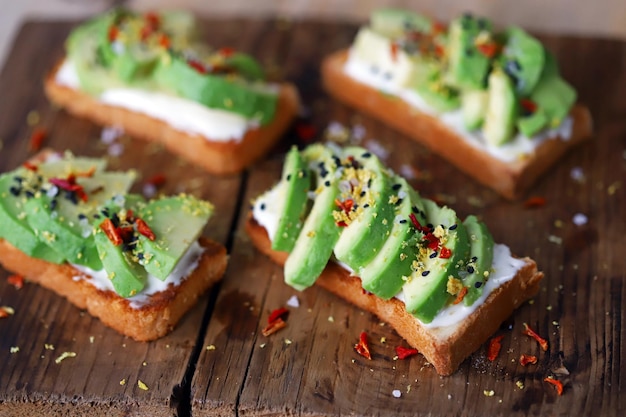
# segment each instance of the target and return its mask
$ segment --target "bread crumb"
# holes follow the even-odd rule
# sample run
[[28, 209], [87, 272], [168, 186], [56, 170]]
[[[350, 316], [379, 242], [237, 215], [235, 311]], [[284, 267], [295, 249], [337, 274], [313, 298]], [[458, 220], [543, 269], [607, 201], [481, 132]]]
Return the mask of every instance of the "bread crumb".
[[452, 395], [450, 394], [447, 395], [448, 400], [451, 400], [452, 399]]
[[147, 366], [147, 362], [143, 361], [145, 362], [142, 362], [142, 366], [145, 366], [143, 367]]
[[60, 356], [55, 359], [55, 363], [58, 364], [60, 363], [67, 358], [71, 358], [76, 357], [76, 353], [74, 352], [63, 352]]
[[216, 346], [212, 344], [210, 346], [209, 344], [206, 348], [206, 350], [211, 351], [212, 351], [216, 350]]
[[126, 379], [121, 379], [123, 380], [120, 380], [119, 384], [122, 386], [124, 386], [126, 383]]
[[284, 342], [287, 346], [288, 345], [292, 344], [292, 341], [289, 339], [285, 339]]
[[494, 390], [484, 390], [483, 393], [485, 396], [490, 397], [494, 396], [495, 394]]
[[12, 354], [16, 353], [20, 351], [20, 348], [17, 346], [12, 346], [14, 347], [10, 347], [10, 353]]
[[524, 389], [524, 385], [523, 381], [519, 380], [517, 382], [516, 380], [516, 385], [520, 390]]
[[380, 342], [380, 343], [385, 344], [386, 342], [386, 337], [381, 337]]
[[27, 115], [27, 125], [31, 127], [36, 125], [39, 124], [40, 120], [40, 116], [39, 112], [35, 110], [31, 110]]
[[401, 396], [401, 391], [396, 389], [392, 391], [392, 395], [396, 398], [400, 398]]
[[95, 337], [93, 336], [89, 336], [89, 341], [92, 345], [94, 343]]
[[298, 297], [296, 295], [292, 295], [286, 302], [287, 306], [295, 308], [297, 308], [301, 305], [300, 304]]
[[143, 390], [145, 391], [149, 390], [148, 386], [145, 383], [140, 380], [138, 380], [138, 387]]
[[328, 319], [328, 321], [332, 323], [334, 322], [334, 318], [333, 316], [329, 316]]
[[267, 343], [263, 343], [258, 346], [262, 349], [265, 348], [266, 344]]
[[55, 349], [54, 345], [50, 344], [46, 344], [48, 343], [44, 344], [44, 348], [47, 350], [55, 350]]
[[562, 244], [562, 238], [554, 235], [549, 235], [548, 237], [548, 241], [555, 244], [560, 245]]

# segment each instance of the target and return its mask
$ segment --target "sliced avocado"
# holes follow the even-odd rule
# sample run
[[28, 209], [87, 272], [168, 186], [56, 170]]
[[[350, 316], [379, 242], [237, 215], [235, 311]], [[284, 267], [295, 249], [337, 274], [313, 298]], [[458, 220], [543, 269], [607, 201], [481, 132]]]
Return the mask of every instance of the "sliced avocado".
[[423, 84], [416, 86], [416, 90], [419, 94], [426, 102], [430, 106], [437, 112], [442, 113], [455, 110], [461, 105], [460, 96], [458, 90], [444, 83], [440, 76], [436, 75], [433, 79]]
[[147, 278], [147, 272], [140, 264], [134, 261], [132, 252], [123, 245], [114, 245], [104, 232], [99, 227], [94, 230], [94, 240], [102, 265], [108, 276], [114, 288], [116, 293], [122, 297], [127, 298], [136, 295], [144, 288]]
[[312, 285], [325, 267], [329, 260], [340, 233], [340, 229], [335, 223], [333, 212], [336, 207], [335, 201], [339, 196], [339, 190], [335, 173], [337, 167], [336, 156], [326, 147], [320, 144], [308, 146], [303, 153], [304, 159], [308, 162], [315, 177], [316, 183], [315, 198], [311, 209], [293, 248], [286, 261], [284, 269], [285, 282], [298, 290], [303, 290]]
[[558, 126], [567, 115], [576, 101], [577, 95], [576, 90], [559, 76], [558, 63], [552, 54], [546, 51], [546, 60], [542, 74], [537, 84], [529, 97], [537, 106], [537, 110], [542, 111], [547, 116], [549, 128]]
[[447, 47], [448, 69], [446, 76], [446, 81], [457, 88], [484, 89], [487, 75], [491, 62], [491, 58], [479, 50], [479, 45], [491, 44], [493, 40], [492, 26], [491, 22], [483, 18], [476, 18], [468, 14], [452, 21], [449, 28], [449, 34]]
[[347, 161], [347, 166], [342, 166], [339, 186], [341, 193], [338, 200], [345, 206], [336, 207], [333, 214], [338, 223], [344, 222], [345, 226], [334, 248], [334, 253], [337, 259], [355, 270], [371, 261], [376, 255], [389, 235], [393, 225], [394, 213], [394, 207], [392, 203], [392, 179], [390, 174], [375, 155], [365, 149], [357, 147], [346, 147], [344, 151], [344, 157], [341, 161]]
[[489, 96], [487, 90], [467, 90], [462, 92], [461, 97], [461, 105], [465, 127], [469, 130], [475, 130], [480, 128], [484, 121], [487, 110]]
[[367, 27], [360, 28], [352, 47], [351, 52], [358, 59], [368, 66], [373, 75], [383, 80], [385, 84], [398, 88], [400, 88], [410, 85], [414, 78], [413, 73], [415, 69], [415, 64], [414, 57], [410, 56], [403, 49], [399, 47], [390, 39], [382, 35]]
[[432, 21], [425, 16], [405, 10], [390, 8], [380, 8], [373, 11], [370, 17], [370, 27], [376, 32], [387, 37], [394, 38], [402, 35], [408, 31], [413, 31], [425, 33], [430, 33], [432, 28]]
[[41, 259], [58, 264], [63, 262], [65, 258], [62, 254], [56, 251], [40, 240], [28, 223], [26, 219], [26, 213], [24, 209], [24, 204], [27, 199], [25, 193], [35, 189], [34, 184], [30, 185], [26, 184], [28, 176], [33, 172], [22, 169], [16, 171], [4, 174], [0, 176], [0, 223], [2, 226], [0, 229], [0, 237], [6, 240], [22, 252], [29, 256]]
[[519, 27], [511, 27], [506, 30], [506, 42], [501, 59], [504, 61], [503, 68], [515, 81], [516, 89], [520, 96], [525, 96], [531, 93], [538, 82], [544, 66], [545, 60], [545, 53], [542, 43]]
[[178, 95], [200, 103], [208, 107], [237, 113], [247, 118], [258, 120], [261, 125], [267, 125], [274, 117], [277, 100], [277, 95], [275, 91], [264, 84], [250, 83], [239, 77], [228, 77], [200, 72], [181, 56], [177, 55], [168, 55], [168, 59], [161, 59], [160, 63], [154, 73], [155, 80], [166, 89]]
[[[428, 234], [426, 236], [413, 272], [403, 287], [407, 311], [414, 315], [423, 322], [429, 323], [451, 298], [447, 290], [449, 278], [458, 278], [459, 269], [465, 264], [469, 254], [470, 244], [466, 229], [453, 210], [447, 207], [439, 208], [432, 200], [423, 199], [427, 218], [434, 228], [431, 234], [439, 238], [441, 248], [432, 249], [427, 246]], [[449, 250], [449, 254], [444, 255], [442, 248]]]
[[406, 279], [411, 275], [412, 266], [417, 254], [417, 244], [423, 237], [422, 232], [415, 229], [410, 216], [414, 215], [417, 221], [423, 222], [424, 210], [422, 201], [418, 193], [402, 177], [395, 177], [393, 189], [398, 191], [393, 194], [395, 209], [395, 216], [392, 229], [387, 239], [376, 256], [367, 264], [355, 271], [361, 279], [363, 288], [383, 299], [388, 299], [395, 296], [402, 288]]
[[538, 133], [548, 125], [549, 119], [544, 110], [537, 109], [535, 112], [527, 116], [523, 116], [517, 119], [517, 127], [522, 134], [527, 137], [531, 138]]
[[139, 79], [144, 79], [150, 77], [158, 64], [161, 55], [161, 51], [150, 48], [143, 44], [131, 44], [126, 46], [123, 52], [117, 54], [111, 65], [112, 69], [123, 82], [130, 83]]
[[499, 68], [495, 68], [489, 76], [488, 99], [488, 106], [483, 128], [483, 132], [486, 142], [492, 145], [498, 146], [507, 142], [512, 138], [515, 131], [515, 125], [518, 115], [518, 108], [519, 104], [512, 81], [508, 75]]
[[284, 194], [280, 197], [283, 199], [281, 212], [276, 233], [272, 242], [272, 249], [282, 251], [290, 252], [293, 248], [302, 228], [308, 207], [308, 192], [311, 186], [311, 174], [297, 147], [293, 146], [287, 154], [283, 168], [281, 180]]
[[45, 178], [58, 177], [66, 177], [72, 173], [77, 174], [89, 175], [90, 173], [103, 172], [106, 167], [107, 162], [106, 159], [100, 158], [78, 157], [66, 152], [61, 158], [57, 159], [53, 158], [47, 161], [42, 163], [37, 166], [37, 173]]
[[139, 212], [138, 216], [145, 222], [154, 235], [154, 241], [140, 231], [137, 253], [146, 270], [151, 274], [162, 280], [166, 279], [174, 269], [180, 259], [188, 249], [199, 237], [213, 211], [213, 207], [210, 203], [197, 199], [190, 195], [180, 195], [173, 197], [167, 197], [148, 202]]
[[225, 59], [225, 65], [236, 69], [237, 73], [241, 75], [248, 80], [255, 81], [260, 81], [265, 78], [265, 74], [262, 68], [256, 59], [246, 53], [237, 52]]
[[494, 242], [493, 238], [485, 224], [472, 215], [469, 215], [463, 223], [466, 228], [470, 243], [470, 248], [469, 261], [466, 267], [466, 274], [462, 280], [464, 286], [469, 289], [463, 300], [464, 304], [468, 306], [473, 304], [481, 295], [483, 291], [484, 284], [488, 278], [492, 267]]

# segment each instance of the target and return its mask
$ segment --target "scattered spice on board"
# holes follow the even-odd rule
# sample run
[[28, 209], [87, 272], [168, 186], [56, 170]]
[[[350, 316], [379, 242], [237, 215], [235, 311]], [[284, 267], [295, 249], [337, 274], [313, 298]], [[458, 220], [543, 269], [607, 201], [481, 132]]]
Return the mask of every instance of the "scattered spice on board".
[[501, 349], [501, 340], [502, 340], [504, 336], [502, 335], [498, 335], [500, 336], [493, 337], [490, 341], [488, 346], [487, 357], [489, 361], [494, 362], [497, 357], [498, 356]]
[[401, 346], [397, 346], [395, 349], [398, 359], [402, 360], [418, 354], [420, 352], [416, 349], [412, 348], [406, 348]]
[[531, 329], [527, 323], [523, 323], [524, 329], [523, 334], [524, 334], [531, 337], [536, 340], [539, 344], [543, 351], [547, 351], [548, 349], [548, 342], [537, 334], [535, 331]]
[[563, 386], [562, 382], [558, 380], [553, 377], [549, 376], [549, 377], [544, 378], [544, 382], [546, 382], [552, 384], [555, 388], [559, 396], [562, 395], [563, 391]]
[[519, 362], [522, 366], [526, 366], [529, 364], [536, 364], [537, 362], [537, 357], [533, 355], [520, 354]]
[[145, 391], [149, 390], [148, 386], [142, 381], [140, 380], [138, 380], [138, 387], [141, 389]]
[[14, 314], [15, 312], [13, 308], [8, 306], [0, 306], [0, 319], [2, 318], [6, 318]]
[[12, 274], [14, 275], [10, 275], [7, 279], [7, 282], [13, 286], [18, 290], [22, 288], [23, 288], [24, 282], [24, 278], [22, 275], [16, 274]]
[[542, 197], [535, 196], [527, 199], [524, 203], [524, 207], [528, 209], [532, 208], [536, 208], [543, 207], [546, 203], [546, 199]]
[[31, 135], [29, 143], [29, 149], [35, 152], [40, 150], [47, 136], [47, 131], [43, 128], [39, 127], [34, 129], [33, 133]]
[[74, 352], [63, 352], [60, 356], [55, 359], [55, 363], [58, 364], [59, 364], [64, 360], [68, 358], [71, 358], [76, 357], [77, 354]]
[[268, 325], [262, 330], [262, 334], [267, 337], [277, 332], [283, 328], [287, 327], [286, 319], [290, 310], [282, 307], [272, 311], [268, 318]]
[[468, 289], [467, 287], [463, 287], [459, 292], [456, 298], [453, 302], [454, 305], [461, 303], [463, 300], [468, 291]]
[[366, 332], [361, 332], [358, 343], [354, 346], [355, 349], [357, 353], [369, 360], [371, 360], [371, 355], [368, 343], [367, 336]]

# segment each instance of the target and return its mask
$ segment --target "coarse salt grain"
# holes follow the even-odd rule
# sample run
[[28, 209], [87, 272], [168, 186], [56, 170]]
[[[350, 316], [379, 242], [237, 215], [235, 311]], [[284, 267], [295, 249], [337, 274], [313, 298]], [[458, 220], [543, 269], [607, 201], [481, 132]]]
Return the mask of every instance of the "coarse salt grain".
[[400, 398], [401, 396], [401, 391], [396, 389], [392, 391], [392, 395], [396, 398]]
[[287, 306], [294, 307], [292, 308], [297, 308], [301, 305], [300, 304], [299, 300], [296, 295], [292, 295], [286, 302]]
[[588, 220], [588, 218], [585, 214], [581, 213], [576, 213], [573, 217], [573, 219], [572, 220], [575, 225], [580, 226], [587, 224]]
[[123, 153], [124, 149], [123, 145], [119, 143], [114, 143], [109, 146], [108, 150], [108, 154], [111, 156], [115, 157], [119, 156]]
[[123, 129], [119, 127], [115, 126], [109, 126], [111, 127], [106, 127], [102, 129], [100, 138], [103, 143], [107, 144], [111, 144], [124, 133]]
[[581, 182], [585, 180], [585, 175], [583, 169], [580, 167], [575, 167], [571, 169], [570, 174], [571, 178], [577, 182]]

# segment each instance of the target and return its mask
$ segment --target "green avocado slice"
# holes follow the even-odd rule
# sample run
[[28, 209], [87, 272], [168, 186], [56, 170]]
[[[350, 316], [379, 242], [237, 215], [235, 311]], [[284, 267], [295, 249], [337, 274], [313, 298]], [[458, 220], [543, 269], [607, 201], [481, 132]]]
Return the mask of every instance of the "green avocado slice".
[[[427, 218], [434, 227], [433, 235], [439, 237], [441, 244], [441, 248], [431, 249], [425, 244], [420, 250], [416, 268], [409, 279], [403, 287], [406, 307], [409, 312], [425, 323], [430, 323], [451, 298], [451, 294], [447, 290], [450, 278], [458, 278], [459, 269], [465, 264], [469, 254], [470, 244], [466, 229], [453, 210], [447, 207], [439, 208], [432, 200], [423, 199]], [[450, 252], [446, 255], [443, 254], [444, 249]]]
[[462, 278], [464, 286], [469, 289], [463, 300], [464, 304], [468, 306], [472, 305], [482, 294], [485, 282], [488, 278], [492, 267], [494, 242], [493, 238], [485, 224], [481, 222], [474, 216], [470, 214], [463, 223], [466, 227], [470, 243], [470, 248], [469, 261], [466, 268], [467, 275]]
[[316, 183], [315, 198], [311, 209], [293, 248], [286, 261], [284, 268], [285, 282], [296, 289], [301, 291], [312, 285], [323, 270], [331, 257], [333, 248], [339, 237], [340, 229], [335, 223], [333, 212], [336, 206], [335, 201], [339, 196], [339, 190], [335, 173], [337, 166], [336, 157], [329, 149], [319, 143], [308, 147], [303, 153], [304, 160], [308, 162], [315, 177]]
[[283, 168], [282, 177], [282, 185], [284, 194], [280, 196], [283, 204], [275, 236], [272, 242], [272, 249], [282, 251], [290, 252], [293, 248], [304, 222], [308, 206], [308, 192], [311, 186], [311, 175], [309, 170], [298, 149], [294, 145], [287, 154]]
[[148, 202], [139, 212], [139, 216], [147, 225], [154, 235], [154, 239], [140, 233], [136, 255], [140, 258], [140, 262], [149, 273], [162, 280], [166, 279], [174, 269], [179, 261], [193, 243], [197, 240], [213, 212], [213, 207], [210, 203], [197, 199], [190, 195], [181, 195], [173, 197], [166, 197]]
[[545, 55], [544, 48], [541, 42], [522, 29], [514, 26], [507, 29], [505, 35], [507, 40], [501, 58], [504, 62], [503, 66], [506, 72], [515, 79], [515, 83], [516, 89], [520, 96], [525, 96], [531, 93], [538, 82], [544, 66], [545, 60]]
[[[348, 161], [350, 165], [342, 167], [339, 185], [341, 192], [339, 199], [345, 208], [336, 206], [333, 214], [339, 225], [342, 221], [345, 226], [334, 248], [334, 252], [337, 259], [355, 270], [371, 261], [377, 254], [383, 244], [388, 237], [392, 228], [394, 216], [394, 206], [390, 203], [392, 196], [392, 177], [376, 156], [363, 148], [355, 147], [344, 148], [344, 161]], [[344, 205], [349, 203], [349, 208]]]
[[394, 38], [402, 35], [408, 31], [415, 31], [423, 33], [430, 33], [432, 28], [432, 21], [425, 16], [405, 10], [392, 8], [381, 8], [373, 11], [370, 17], [370, 24], [373, 30], [387, 37]]
[[483, 128], [483, 132], [486, 142], [492, 145], [499, 146], [511, 140], [515, 131], [515, 124], [518, 118], [519, 110], [519, 105], [512, 80], [503, 70], [496, 67], [489, 76], [488, 100], [487, 111], [484, 122]]
[[402, 177], [395, 177], [393, 189], [398, 188], [397, 193], [393, 195], [395, 208], [395, 216], [390, 234], [380, 250], [371, 262], [355, 271], [360, 278], [364, 289], [384, 299], [390, 299], [400, 292], [405, 282], [411, 274], [412, 266], [417, 254], [417, 243], [422, 239], [423, 235], [413, 227], [411, 215], [415, 216], [417, 221], [424, 222], [425, 213], [422, 201], [418, 193]]

